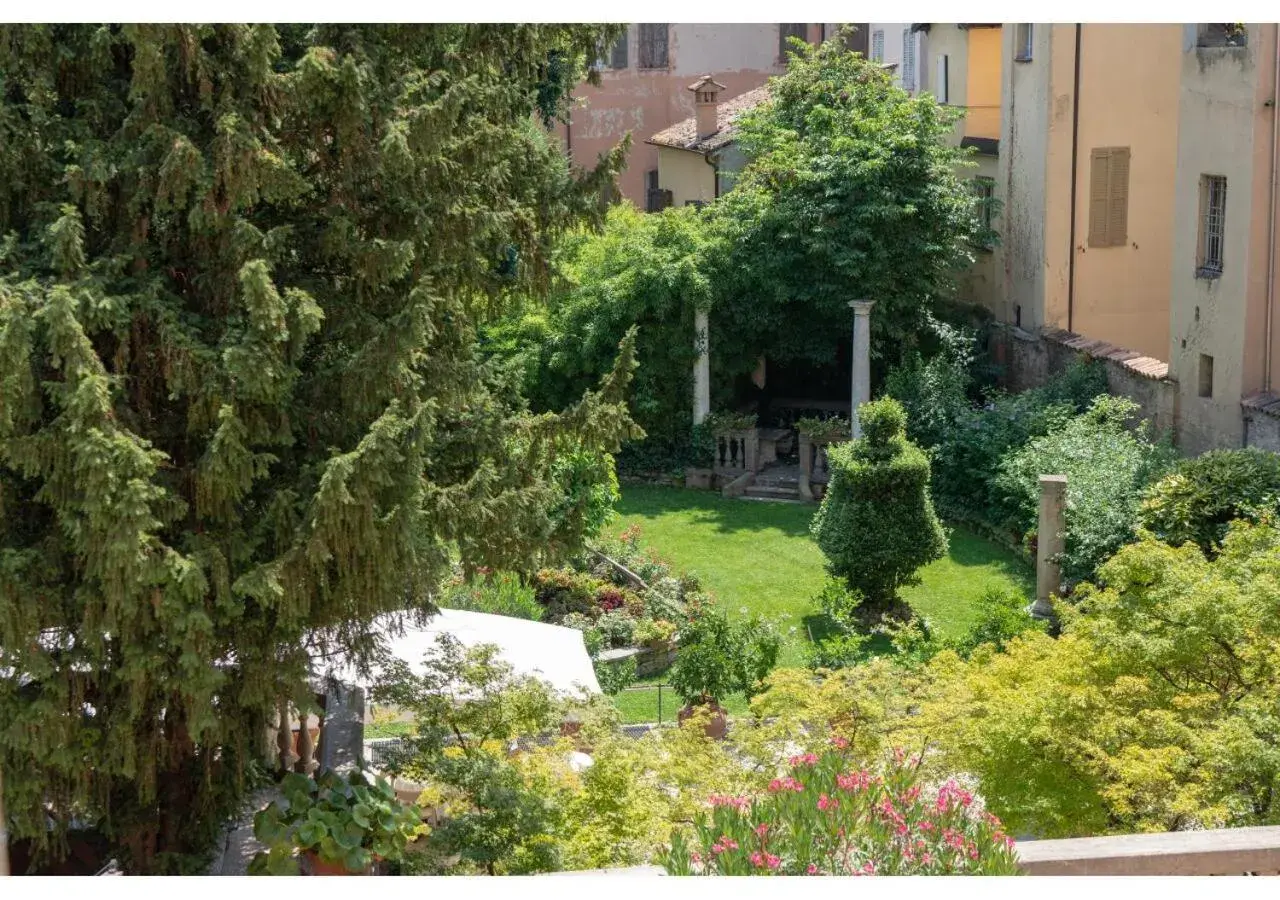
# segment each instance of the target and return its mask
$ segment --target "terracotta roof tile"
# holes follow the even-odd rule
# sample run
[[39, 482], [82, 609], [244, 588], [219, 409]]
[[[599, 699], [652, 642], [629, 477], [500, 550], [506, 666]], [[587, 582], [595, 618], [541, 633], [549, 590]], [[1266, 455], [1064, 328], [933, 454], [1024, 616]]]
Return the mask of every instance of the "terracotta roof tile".
[[695, 116], [674, 124], [650, 137], [646, 143], [700, 152], [707, 152], [721, 147], [733, 141], [736, 132], [735, 123], [742, 114], [768, 101], [770, 94], [767, 85], [744, 93], [720, 103], [717, 109], [717, 133], [699, 141], [697, 134], [697, 121]]

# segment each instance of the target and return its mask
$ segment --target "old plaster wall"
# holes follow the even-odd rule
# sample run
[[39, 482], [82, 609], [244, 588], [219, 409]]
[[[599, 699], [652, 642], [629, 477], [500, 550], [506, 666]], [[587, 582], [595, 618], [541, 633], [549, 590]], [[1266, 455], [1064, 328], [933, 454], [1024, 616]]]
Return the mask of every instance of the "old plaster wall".
[[[603, 70], [599, 87], [583, 84], [575, 93], [576, 103], [569, 126], [557, 125], [559, 136], [567, 143], [575, 164], [589, 167], [630, 133], [632, 142], [626, 169], [618, 180], [622, 195], [644, 209], [647, 171], [658, 169], [658, 147], [643, 143], [651, 135], [695, 114], [692, 94], [686, 89], [701, 74], [711, 74], [726, 87], [721, 96], [730, 98], [764, 84], [770, 76], [781, 73], [786, 65], [779, 55], [779, 26], [775, 24], [670, 24], [667, 69], [645, 70], [639, 68], [639, 27], [629, 25], [627, 69]], [[817, 39], [821, 25], [809, 25], [810, 39]]]

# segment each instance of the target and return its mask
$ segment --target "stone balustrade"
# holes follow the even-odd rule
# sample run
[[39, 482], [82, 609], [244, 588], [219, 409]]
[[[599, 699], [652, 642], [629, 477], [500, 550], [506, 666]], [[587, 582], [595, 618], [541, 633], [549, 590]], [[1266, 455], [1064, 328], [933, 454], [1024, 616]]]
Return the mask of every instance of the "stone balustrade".
[[1017, 851], [1022, 871], [1030, 875], [1139, 875], [1143, 876], [1268, 875], [1280, 875], [1280, 827], [1267, 826], [1188, 832], [1178, 832], [1018, 842]]
[[808, 501], [820, 498], [829, 480], [829, 465], [827, 455], [827, 447], [837, 441], [827, 438], [815, 438], [802, 433], [799, 437], [798, 446], [801, 472], [799, 484], [799, 489], [802, 497]]
[[310, 775], [329, 770], [344, 771], [361, 763], [363, 750], [364, 692], [360, 688], [332, 684], [316, 692], [315, 701], [319, 712], [302, 715], [286, 700], [281, 700], [268, 735], [268, 745], [275, 748], [270, 760], [281, 777], [288, 772]]
[[715, 434], [715, 455], [713, 469], [718, 474], [732, 477], [757, 470], [757, 462], [759, 443], [758, 428], [725, 430]]

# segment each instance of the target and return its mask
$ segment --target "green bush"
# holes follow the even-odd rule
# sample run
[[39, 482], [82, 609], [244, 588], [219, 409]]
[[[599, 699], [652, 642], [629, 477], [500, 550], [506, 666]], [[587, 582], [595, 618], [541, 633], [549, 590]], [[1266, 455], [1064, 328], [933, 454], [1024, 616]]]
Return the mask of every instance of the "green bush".
[[1003, 650], [1011, 639], [1030, 631], [1046, 631], [1046, 623], [1030, 616], [1028, 599], [1018, 593], [994, 588], [981, 598], [977, 620], [964, 635], [949, 645], [965, 658], [980, 646], [991, 645], [997, 650]]
[[613, 648], [628, 646], [632, 643], [636, 625], [635, 621], [623, 611], [610, 611], [602, 614], [595, 622], [595, 627], [600, 633], [607, 647]]
[[543, 620], [545, 609], [537, 600], [532, 587], [522, 585], [518, 576], [510, 573], [501, 573], [494, 575], [486, 575], [469, 582], [459, 581], [449, 587], [438, 605], [444, 608], [494, 614], [537, 621]]
[[1045, 434], [1086, 408], [1096, 396], [1107, 393], [1105, 368], [1094, 361], [1079, 360], [1041, 387], [1017, 394], [993, 393], [988, 400], [975, 406], [969, 399], [976, 391], [973, 374], [976, 351], [970, 331], [935, 324], [942, 350], [927, 361], [915, 356], [888, 374], [885, 393], [901, 401], [908, 414], [908, 436], [929, 454], [932, 466], [932, 495], [939, 511], [949, 518], [1004, 528], [1017, 517], [1018, 509], [994, 484], [1004, 458], [1033, 438]]
[[1195, 543], [1206, 553], [1214, 553], [1226, 534], [1231, 520], [1242, 519], [1258, 522], [1266, 511], [1276, 511], [1280, 503], [1280, 454], [1253, 448], [1214, 450], [1195, 458], [1178, 461], [1171, 473], [1150, 487], [1146, 493], [1140, 511], [1140, 523], [1161, 540], [1176, 546], [1189, 541]]
[[859, 416], [864, 436], [859, 440], [835, 446], [829, 451], [831, 477], [828, 490], [810, 528], [827, 560], [829, 572], [863, 597], [861, 608], [871, 615], [881, 615], [894, 607], [899, 587], [916, 582], [915, 570], [945, 554], [948, 540], [934, 511], [929, 492], [930, 465], [926, 455], [904, 438], [905, 413], [898, 401], [888, 398], [860, 406]]
[[1004, 493], [1013, 512], [1012, 523], [1030, 537], [1038, 525], [1040, 474], [1059, 474], [1067, 476], [1066, 542], [1062, 560], [1062, 573], [1070, 582], [1091, 578], [1098, 566], [1134, 536], [1143, 493], [1148, 484], [1165, 473], [1176, 457], [1171, 445], [1150, 440], [1145, 422], [1131, 430], [1127, 424], [1139, 408], [1128, 398], [1099, 396], [1085, 413], [1070, 419], [1010, 455], [1004, 460], [995, 486]]
[[680, 653], [670, 673], [671, 685], [686, 704], [723, 700], [734, 693], [743, 693], [750, 697], [759, 692], [765, 679], [776, 663], [782, 641], [775, 628], [757, 617], [731, 622], [724, 610], [709, 606], [697, 610], [695, 615], [680, 628]]

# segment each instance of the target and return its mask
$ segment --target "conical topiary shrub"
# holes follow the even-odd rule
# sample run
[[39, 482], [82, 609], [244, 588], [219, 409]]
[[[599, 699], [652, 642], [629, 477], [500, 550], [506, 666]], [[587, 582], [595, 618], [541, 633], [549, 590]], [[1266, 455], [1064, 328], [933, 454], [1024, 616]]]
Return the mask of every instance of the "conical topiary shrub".
[[828, 572], [841, 579], [862, 599], [857, 612], [864, 623], [876, 620], [890, 612], [902, 618], [908, 611], [898, 600], [899, 587], [918, 582], [915, 570], [947, 553], [947, 539], [929, 495], [930, 465], [925, 453], [905, 439], [906, 413], [896, 399], [886, 398], [859, 407], [863, 438], [829, 448], [830, 483], [810, 529], [828, 560]]

